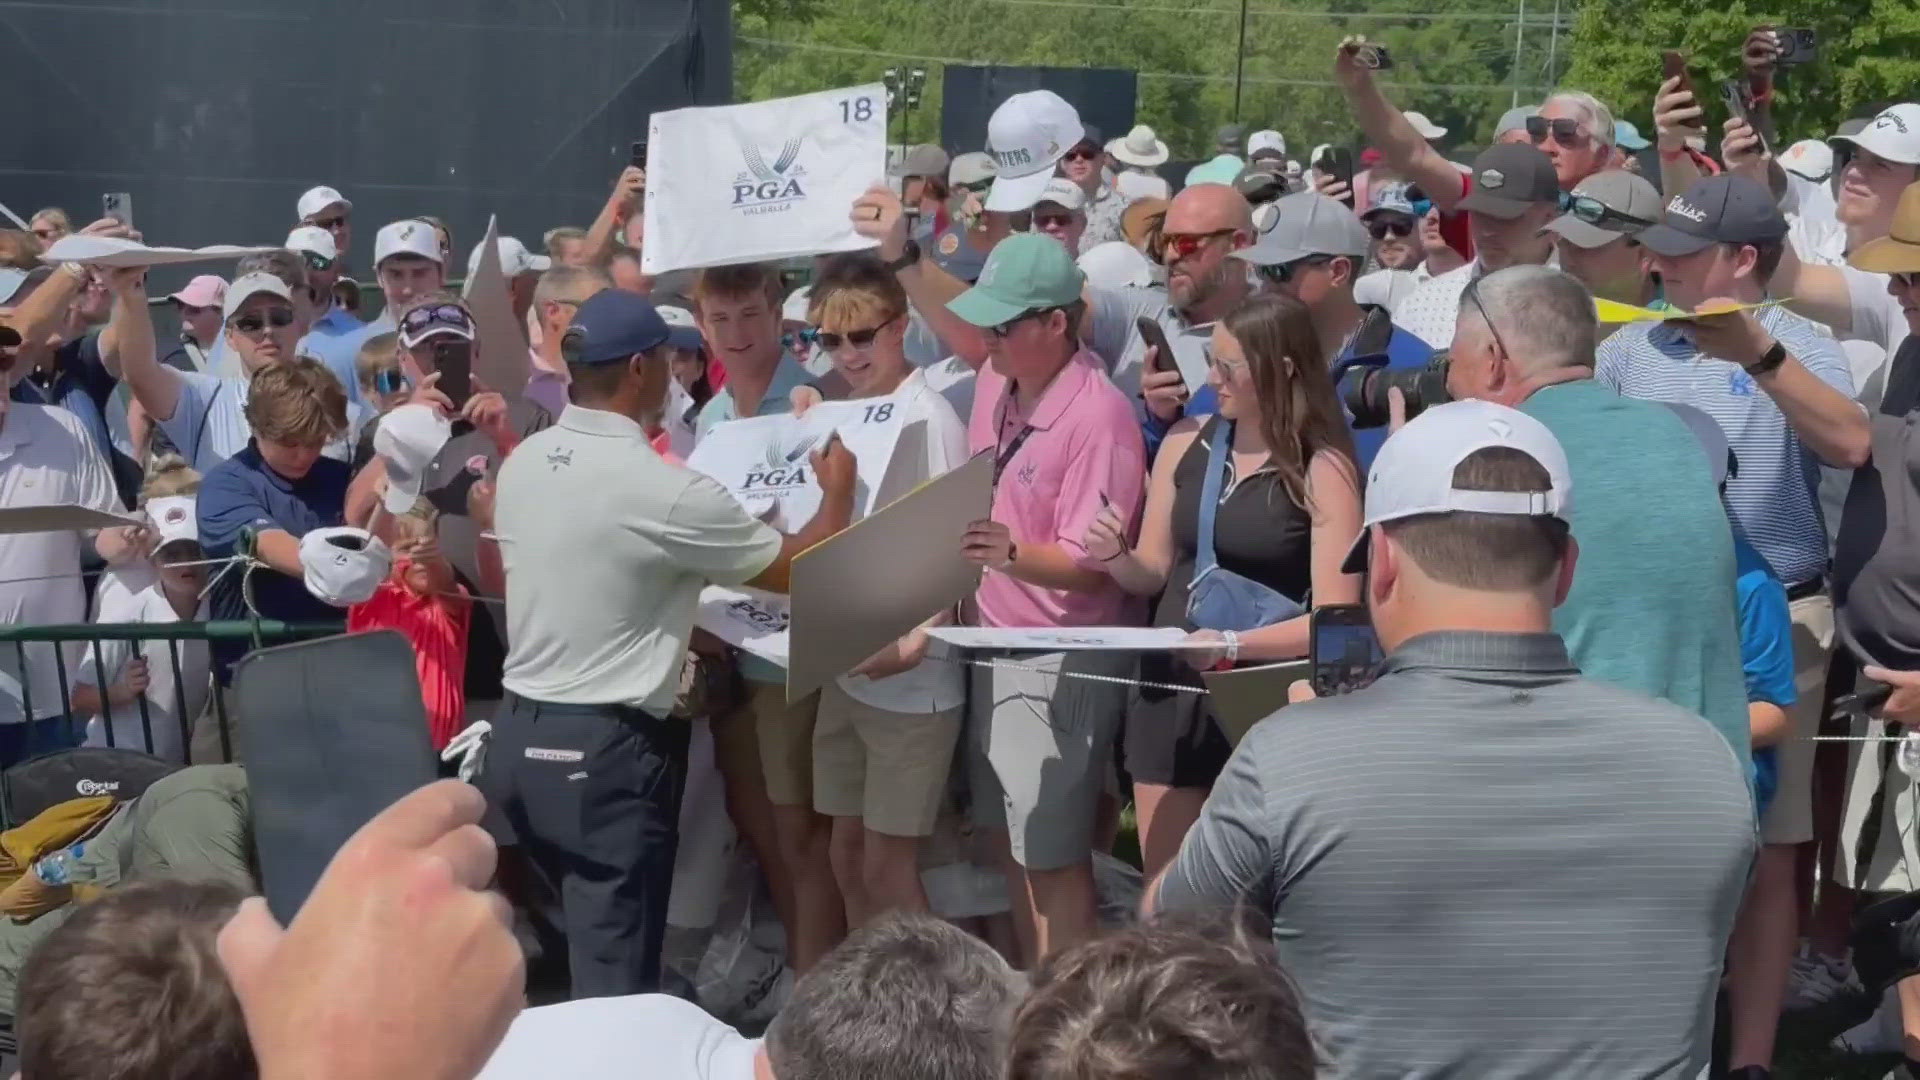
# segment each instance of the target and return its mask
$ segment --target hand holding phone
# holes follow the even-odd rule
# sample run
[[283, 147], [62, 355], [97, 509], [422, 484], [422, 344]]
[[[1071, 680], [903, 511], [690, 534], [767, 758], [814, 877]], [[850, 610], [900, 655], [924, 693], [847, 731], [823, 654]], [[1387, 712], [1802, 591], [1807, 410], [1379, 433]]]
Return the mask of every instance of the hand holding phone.
[[1316, 695], [1323, 697], [1361, 688], [1372, 681], [1376, 668], [1384, 656], [1366, 608], [1358, 604], [1319, 606], [1310, 615], [1309, 655], [1311, 666], [1311, 684]]
[[103, 211], [102, 216], [118, 221], [123, 227], [133, 228], [132, 202], [130, 193], [122, 192], [109, 192], [102, 195]]
[[630, 163], [633, 167], [644, 169], [647, 163], [648, 140], [640, 139], [632, 142], [631, 146]]
[[465, 407], [472, 394], [472, 342], [442, 337], [434, 342], [433, 350], [436, 370], [440, 377], [435, 385], [449, 400], [456, 413]]
[[1162, 329], [1155, 319], [1143, 316], [1136, 319], [1136, 326], [1143, 342], [1150, 350], [1146, 358], [1148, 372], [1172, 371], [1176, 368], [1170, 345]]

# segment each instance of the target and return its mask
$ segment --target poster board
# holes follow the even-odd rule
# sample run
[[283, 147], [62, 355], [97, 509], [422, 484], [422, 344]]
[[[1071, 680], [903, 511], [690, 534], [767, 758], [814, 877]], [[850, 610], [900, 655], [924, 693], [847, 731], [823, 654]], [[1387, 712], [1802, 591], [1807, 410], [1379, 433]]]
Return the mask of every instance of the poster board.
[[479, 242], [481, 254], [477, 267], [464, 284], [463, 297], [473, 315], [479, 341], [474, 374], [487, 389], [500, 393], [510, 402], [518, 401], [523, 395], [530, 373], [530, 360], [527, 339], [522, 325], [514, 316], [511, 294], [499, 259], [497, 218], [490, 216], [485, 234]]
[[145, 517], [112, 513], [72, 504], [23, 506], [0, 509], [0, 534], [14, 534], [68, 531], [88, 531], [145, 524]]
[[1214, 715], [1231, 743], [1237, 745], [1253, 726], [1289, 704], [1288, 691], [1292, 683], [1310, 678], [1312, 664], [1306, 659], [1219, 672], [1202, 673], [1202, 679], [1210, 695]]

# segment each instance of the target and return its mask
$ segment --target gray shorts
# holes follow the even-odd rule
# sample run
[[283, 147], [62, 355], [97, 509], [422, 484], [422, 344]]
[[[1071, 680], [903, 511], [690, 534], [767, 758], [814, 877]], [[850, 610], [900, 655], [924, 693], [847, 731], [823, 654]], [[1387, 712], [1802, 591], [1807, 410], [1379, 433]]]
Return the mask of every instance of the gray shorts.
[[971, 667], [967, 749], [974, 818], [979, 827], [1007, 829], [1015, 861], [1032, 870], [1052, 870], [1080, 864], [1089, 858], [1098, 797], [1108, 786], [1114, 744], [1131, 688], [1129, 684], [1059, 676], [1062, 671], [1125, 679], [1132, 675], [1136, 658], [1132, 654], [1076, 651], [1068, 653], [981, 655], [1002, 665]]

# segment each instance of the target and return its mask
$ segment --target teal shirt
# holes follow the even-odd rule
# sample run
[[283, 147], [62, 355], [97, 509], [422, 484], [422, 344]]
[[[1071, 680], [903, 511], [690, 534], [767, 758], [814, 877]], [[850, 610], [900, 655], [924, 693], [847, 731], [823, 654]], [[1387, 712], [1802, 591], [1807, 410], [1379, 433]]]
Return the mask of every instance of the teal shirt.
[[1572, 484], [1572, 531], [1579, 548], [1574, 585], [1554, 618], [1576, 664], [1588, 677], [1669, 701], [1702, 716], [1726, 738], [1745, 769], [1750, 769], [1750, 737], [1737, 616], [1736, 563], [1731, 529], [1699, 444], [1683, 421], [1664, 405], [1622, 397], [1591, 379], [1541, 388], [1518, 407], [1551, 429], [1567, 454]]
[[[811, 383], [811, 377], [804, 367], [784, 352], [767, 390], [760, 403], [756, 416], [770, 416], [791, 412], [791, 390]], [[714, 394], [701, 409], [696, 420], [696, 436], [703, 439], [716, 424], [740, 419], [730, 383]], [[785, 684], [786, 669], [763, 658], [742, 651], [739, 655], [738, 665], [743, 677], [754, 682]]]

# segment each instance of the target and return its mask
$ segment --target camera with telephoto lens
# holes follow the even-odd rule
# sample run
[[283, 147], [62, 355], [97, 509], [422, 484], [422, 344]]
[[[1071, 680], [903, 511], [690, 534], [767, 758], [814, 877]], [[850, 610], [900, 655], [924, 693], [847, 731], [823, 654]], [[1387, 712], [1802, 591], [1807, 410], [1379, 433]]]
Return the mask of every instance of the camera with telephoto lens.
[[1386, 426], [1391, 418], [1389, 390], [1399, 387], [1404, 399], [1407, 419], [1411, 419], [1425, 409], [1452, 400], [1446, 384], [1450, 359], [1449, 353], [1436, 352], [1426, 367], [1392, 369], [1376, 366], [1355, 366], [1344, 372], [1337, 384], [1338, 397], [1352, 418], [1352, 428], [1362, 429]]

